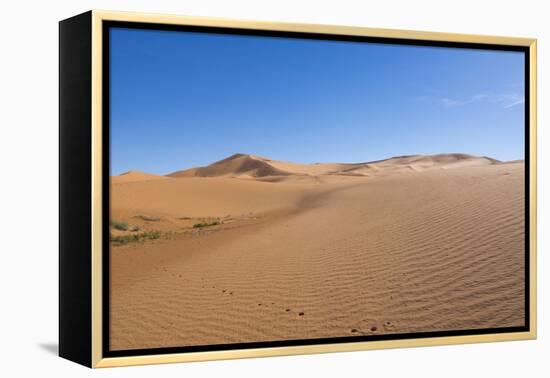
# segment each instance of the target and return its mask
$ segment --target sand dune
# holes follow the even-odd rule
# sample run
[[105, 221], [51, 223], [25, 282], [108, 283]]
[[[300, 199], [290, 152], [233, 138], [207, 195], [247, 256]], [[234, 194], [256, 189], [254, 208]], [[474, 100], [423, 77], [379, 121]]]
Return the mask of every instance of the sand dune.
[[[123, 349], [295, 339], [520, 326], [524, 320], [524, 162], [502, 164], [490, 158], [456, 154], [397, 157], [376, 162], [321, 167], [273, 161], [248, 155], [234, 156], [206, 170], [189, 172], [171, 179], [112, 184], [112, 215], [146, 229], [167, 230], [157, 239], [115, 246], [111, 249], [111, 349]], [[191, 225], [204, 217], [215, 217], [220, 221], [204, 228]]]
[[220, 176], [243, 177], [259, 177], [270, 176], [289, 175], [290, 173], [276, 168], [265, 159], [251, 155], [241, 154], [234, 154], [234, 155], [205, 167], [194, 168], [187, 170], [175, 172], [169, 175], [171, 177], [216, 177]]
[[175, 172], [169, 175], [171, 177], [215, 177], [219, 176], [234, 177], [252, 177], [256, 178], [270, 176], [309, 175], [318, 175], [330, 173], [355, 166], [354, 164], [341, 164], [337, 163], [319, 164], [300, 164], [274, 160], [254, 155], [244, 154], [239, 153], [205, 167], [193, 168]]
[[139, 171], [129, 171], [118, 176], [114, 176], [110, 179], [112, 183], [123, 183], [134, 182], [154, 180], [161, 180], [168, 178], [166, 176], [158, 175], [151, 174]]
[[304, 175], [308, 176], [333, 175], [372, 175], [383, 170], [385, 174], [410, 170], [417, 171], [432, 169], [445, 169], [469, 166], [496, 164], [501, 162], [490, 158], [456, 153], [454, 154], [418, 155], [395, 157], [379, 161], [360, 163], [325, 163], [303, 164], [274, 160], [253, 155], [241, 154], [236, 154], [205, 167], [192, 168], [187, 170], [178, 171], [168, 175], [170, 177], [221, 177], [256, 178], [276, 176], [291, 176]]
[[416, 172], [434, 169], [450, 169], [455, 168], [477, 166], [499, 164], [501, 161], [486, 157], [481, 157], [464, 154], [458, 154], [418, 155], [395, 157], [384, 160], [357, 165], [338, 173], [349, 173], [371, 175], [377, 173], [381, 173], [385, 174], [408, 171], [416, 171]]
[[178, 216], [184, 217], [189, 216], [195, 217], [204, 216], [221, 216], [229, 214], [256, 213], [262, 213], [289, 207], [294, 207], [298, 201], [312, 185], [308, 183], [303, 186], [289, 185], [282, 183], [275, 185], [266, 182], [258, 181], [239, 180], [223, 177], [206, 178], [200, 177], [182, 179], [167, 179], [160, 181], [144, 181], [123, 185], [113, 185], [111, 191], [112, 209], [115, 214], [119, 211], [132, 211], [155, 215]]

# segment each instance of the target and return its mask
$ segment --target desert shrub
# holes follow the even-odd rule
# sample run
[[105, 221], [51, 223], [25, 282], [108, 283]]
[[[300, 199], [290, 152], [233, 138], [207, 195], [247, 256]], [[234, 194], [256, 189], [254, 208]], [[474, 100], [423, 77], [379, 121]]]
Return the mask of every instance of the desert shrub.
[[143, 215], [139, 215], [135, 217], [145, 221], [152, 222], [157, 222], [161, 220], [162, 219], [158, 217], [154, 217]]
[[122, 245], [127, 244], [133, 242], [137, 242], [145, 240], [151, 240], [160, 238], [162, 234], [160, 231], [145, 231], [143, 232], [134, 234], [124, 235], [110, 235], [111, 242], [117, 245]]
[[111, 220], [110, 225], [115, 229], [123, 231], [127, 231], [129, 227], [128, 223], [126, 222], [121, 221]]
[[141, 238], [146, 239], [156, 239], [160, 238], [161, 234], [161, 231], [156, 231], [156, 230], [154, 231], [146, 231], [142, 233], [138, 234]]
[[221, 224], [221, 223], [218, 219], [214, 219], [216, 220], [201, 222], [202, 223], [197, 223], [193, 225], [193, 228], [201, 228], [213, 226]]

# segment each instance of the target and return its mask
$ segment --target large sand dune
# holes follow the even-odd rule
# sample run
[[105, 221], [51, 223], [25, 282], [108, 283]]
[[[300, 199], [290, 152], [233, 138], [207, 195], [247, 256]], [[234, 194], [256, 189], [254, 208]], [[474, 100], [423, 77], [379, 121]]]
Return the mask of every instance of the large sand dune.
[[495, 164], [501, 163], [494, 159], [463, 154], [416, 155], [395, 157], [379, 161], [360, 163], [325, 163], [303, 164], [274, 160], [258, 156], [238, 153], [205, 167], [201, 167], [178, 171], [167, 175], [171, 177], [233, 177], [244, 178], [248, 177], [257, 178], [268, 176], [294, 176], [298, 175], [317, 176], [330, 174], [335, 175], [370, 175], [382, 171], [386, 174], [410, 170], [419, 171], [433, 169], [445, 169], [468, 166]]
[[139, 227], [140, 231], [119, 231], [126, 234], [156, 229], [164, 231], [160, 237], [111, 247], [111, 348], [123, 349], [416, 332], [522, 326], [524, 321], [524, 162], [501, 163], [489, 158], [457, 154], [399, 157], [376, 162], [353, 164], [293, 164], [243, 154], [235, 155], [211, 166], [174, 174], [169, 178], [112, 183], [112, 218]]

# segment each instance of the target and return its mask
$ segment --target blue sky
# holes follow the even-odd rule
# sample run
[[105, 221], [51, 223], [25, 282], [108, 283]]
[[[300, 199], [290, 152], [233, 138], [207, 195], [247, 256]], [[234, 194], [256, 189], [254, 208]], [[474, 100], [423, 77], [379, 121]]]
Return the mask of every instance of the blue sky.
[[458, 152], [490, 156], [500, 160], [522, 159], [524, 154], [524, 112], [523, 53], [511, 52], [342, 42], [114, 28], [110, 36], [111, 52], [110, 73], [111, 175], [133, 170], [164, 174], [191, 167], [206, 165], [238, 152], [297, 162], [358, 162], [376, 160], [398, 155]]

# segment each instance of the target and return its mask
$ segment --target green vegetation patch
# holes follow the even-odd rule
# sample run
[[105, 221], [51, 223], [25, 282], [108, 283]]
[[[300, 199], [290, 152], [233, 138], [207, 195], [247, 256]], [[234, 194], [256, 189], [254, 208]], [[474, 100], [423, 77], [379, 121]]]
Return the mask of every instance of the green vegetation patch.
[[128, 223], [126, 222], [121, 221], [111, 220], [110, 225], [115, 229], [123, 231], [128, 231], [129, 227]]
[[161, 218], [159, 217], [155, 217], [143, 215], [139, 215], [134, 218], [136, 218], [140, 219], [144, 221], [151, 222], [157, 222], [161, 220]]
[[197, 223], [193, 225], [193, 228], [201, 228], [213, 226], [220, 225], [221, 223], [219, 219], [213, 219], [215, 220], [204, 221], [200, 223]]
[[162, 234], [160, 231], [145, 231], [139, 233], [127, 235], [110, 235], [111, 242], [117, 245], [124, 245], [133, 242], [138, 242], [146, 240], [152, 240], [160, 238]]

